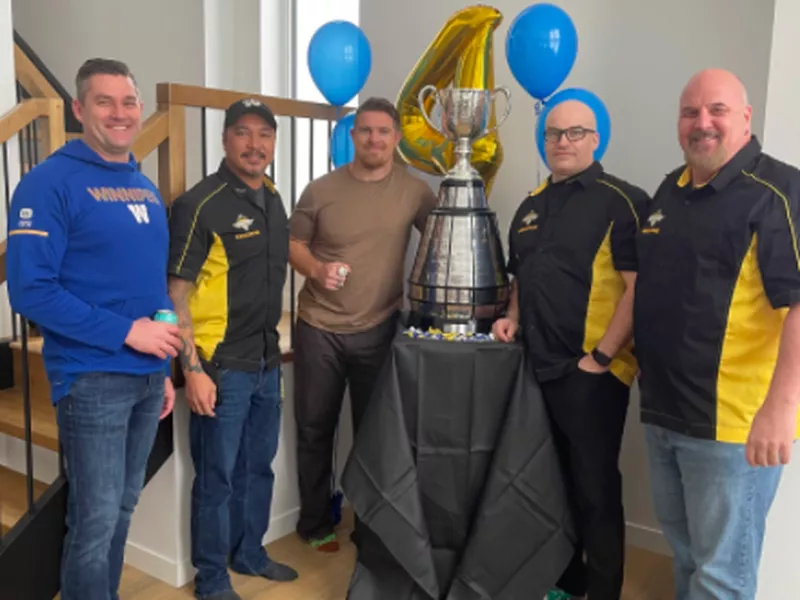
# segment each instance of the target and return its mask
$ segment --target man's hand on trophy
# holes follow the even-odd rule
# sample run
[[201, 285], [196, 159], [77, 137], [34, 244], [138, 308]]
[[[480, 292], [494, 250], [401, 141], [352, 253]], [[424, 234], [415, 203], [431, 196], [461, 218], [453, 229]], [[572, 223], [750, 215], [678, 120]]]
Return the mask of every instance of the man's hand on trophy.
[[342, 288], [350, 271], [349, 265], [338, 262], [333, 262], [329, 263], [322, 263], [319, 268], [316, 274], [315, 279], [327, 289], [332, 290], [337, 290]]
[[518, 325], [517, 321], [507, 318], [501, 318], [494, 322], [492, 329], [492, 333], [497, 340], [504, 342], [513, 342], [518, 330]]

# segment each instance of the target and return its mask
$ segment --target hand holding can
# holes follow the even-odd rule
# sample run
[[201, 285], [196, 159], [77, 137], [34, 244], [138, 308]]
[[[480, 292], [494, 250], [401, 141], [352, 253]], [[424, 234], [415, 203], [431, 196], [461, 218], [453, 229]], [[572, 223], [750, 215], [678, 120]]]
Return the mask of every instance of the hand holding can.
[[338, 290], [342, 288], [346, 279], [350, 272], [350, 268], [347, 264], [338, 262], [331, 262], [327, 263], [323, 263], [314, 277], [317, 281], [323, 285], [325, 289], [332, 290]]
[[178, 325], [178, 319], [176, 314], [174, 311], [167, 309], [162, 309], [157, 311], [153, 317], [153, 320], [157, 322], [163, 322], [174, 325]]

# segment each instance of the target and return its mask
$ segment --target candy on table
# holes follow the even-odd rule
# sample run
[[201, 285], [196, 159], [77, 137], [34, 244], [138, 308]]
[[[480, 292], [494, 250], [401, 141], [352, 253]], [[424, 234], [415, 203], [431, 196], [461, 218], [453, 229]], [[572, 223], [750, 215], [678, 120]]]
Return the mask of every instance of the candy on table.
[[404, 335], [416, 339], [427, 339], [462, 342], [487, 342], [496, 340], [493, 334], [444, 332], [440, 329], [430, 328], [426, 331], [415, 327], [411, 327], [404, 330]]

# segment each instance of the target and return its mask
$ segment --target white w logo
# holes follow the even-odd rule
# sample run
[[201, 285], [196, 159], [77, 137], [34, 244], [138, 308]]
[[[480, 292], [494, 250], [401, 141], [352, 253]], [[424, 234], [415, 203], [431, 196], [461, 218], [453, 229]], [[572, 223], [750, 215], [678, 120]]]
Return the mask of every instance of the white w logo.
[[138, 224], [149, 223], [149, 217], [147, 209], [147, 205], [143, 204], [130, 204], [126, 205], [133, 215], [136, 220]]

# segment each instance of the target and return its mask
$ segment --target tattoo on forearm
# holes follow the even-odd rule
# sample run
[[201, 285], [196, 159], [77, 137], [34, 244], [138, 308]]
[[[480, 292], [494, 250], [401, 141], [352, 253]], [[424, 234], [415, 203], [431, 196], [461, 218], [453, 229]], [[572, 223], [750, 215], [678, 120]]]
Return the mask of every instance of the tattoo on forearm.
[[203, 371], [194, 341], [191, 316], [188, 305], [188, 294], [193, 286], [191, 282], [171, 277], [169, 281], [169, 294], [173, 302], [178, 319], [182, 344], [179, 354], [184, 371], [198, 373]]

